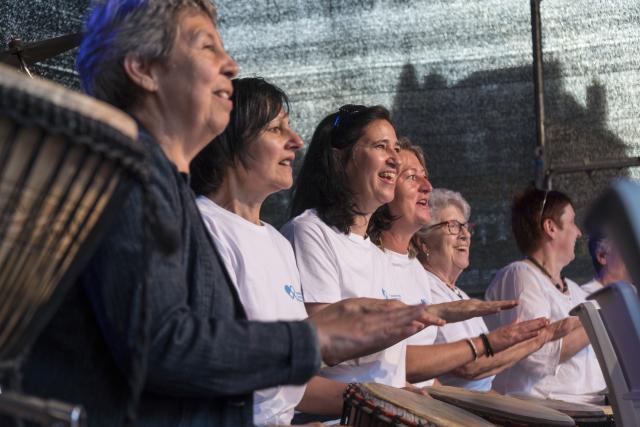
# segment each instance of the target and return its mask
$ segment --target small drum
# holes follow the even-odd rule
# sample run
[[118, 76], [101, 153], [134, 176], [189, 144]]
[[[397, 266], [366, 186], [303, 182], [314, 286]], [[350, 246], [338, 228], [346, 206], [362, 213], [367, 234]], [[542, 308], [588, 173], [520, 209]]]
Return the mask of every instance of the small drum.
[[613, 417], [613, 413], [610, 406], [601, 406], [586, 404], [580, 404], [568, 402], [560, 400], [550, 399], [543, 399], [530, 396], [512, 396], [518, 399], [529, 401], [545, 407], [553, 409], [563, 413], [571, 417], [578, 426], [599, 427], [607, 427], [616, 426]]
[[569, 416], [553, 409], [530, 402], [490, 392], [473, 391], [455, 387], [443, 386], [434, 386], [426, 388], [430, 395], [437, 399], [451, 404], [473, 413], [499, 425], [506, 426], [538, 426], [542, 427], [563, 426], [575, 426], [574, 420]]
[[8, 67], [0, 66], [0, 363], [19, 360], [53, 315], [65, 292], [88, 259], [111, 213], [115, 212], [129, 188], [144, 180], [144, 152], [137, 139], [137, 126], [129, 116], [103, 103], [48, 81], [28, 78]]
[[451, 405], [409, 391], [375, 383], [366, 383], [362, 384], [351, 384], [345, 393], [345, 400], [341, 424], [358, 427], [411, 426], [466, 427], [482, 427], [494, 425], [477, 416]]

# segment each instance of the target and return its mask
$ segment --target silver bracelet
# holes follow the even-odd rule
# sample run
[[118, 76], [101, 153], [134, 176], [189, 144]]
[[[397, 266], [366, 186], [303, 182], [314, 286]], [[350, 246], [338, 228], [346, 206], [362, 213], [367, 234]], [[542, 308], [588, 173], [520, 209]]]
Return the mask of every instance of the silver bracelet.
[[478, 360], [478, 351], [476, 346], [471, 338], [466, 338], [466, 341], [469, 345], [473, 353], [474, 358], [474, 362]]

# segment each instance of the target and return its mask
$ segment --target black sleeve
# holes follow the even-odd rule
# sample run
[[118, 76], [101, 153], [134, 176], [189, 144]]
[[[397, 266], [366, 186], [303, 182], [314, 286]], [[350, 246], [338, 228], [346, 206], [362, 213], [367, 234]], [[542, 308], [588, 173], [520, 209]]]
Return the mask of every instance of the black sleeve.
[[[148, 282], [149, 358], [147, 388], [164, 394], [199, 397], [237, 395], [281, 384], [303, 384], [320, 368], [320, 356], [315, 328], [308, 322], [253, 322], [241, 319], [234, 306], [237, 302], [228, 279], [201, 222], [196, 224], [185, 208], [180, 192], [180, 174], [168, 167], [164, 169], [156, 166], [152, 174], [151, 198], [164, 224], [175, 228], [175, 234], [181, 237], [177, 249], [169, 254], [152, 249]], [[106, 342], [121, 369], [126, 372], [131, 348], [137, 344], [135, 321], [141, 309], [136, 293], [144, 277], [142, 210], [142, 192], [135, 188], [93, 259], [87, 272], [91, 277], [91, 287], [87, 291]], [[196, 260], [190, 255], [198, 253]], [[191, 232], [189, 240], [184, 237]]]

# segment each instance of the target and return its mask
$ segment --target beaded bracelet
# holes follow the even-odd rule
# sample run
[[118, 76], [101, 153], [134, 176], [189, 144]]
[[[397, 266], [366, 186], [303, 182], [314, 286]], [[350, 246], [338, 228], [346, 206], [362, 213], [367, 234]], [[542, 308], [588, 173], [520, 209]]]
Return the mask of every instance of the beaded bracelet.
[[485, 351], [487, 356], [492, 357], [494, 356], [494, 353], [489, 341], [489, 340], [486, 334], [483, 333], [479, 335], [485, 347]]

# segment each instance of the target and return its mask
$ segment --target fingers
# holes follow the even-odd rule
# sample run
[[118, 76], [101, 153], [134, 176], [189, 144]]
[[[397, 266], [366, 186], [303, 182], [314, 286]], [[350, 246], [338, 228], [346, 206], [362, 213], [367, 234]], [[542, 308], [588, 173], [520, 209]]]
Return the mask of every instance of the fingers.
[[498, 312], [500, 310], [504, 310], [511, 309], [517, 306], [518, 304], [518, 300], [501, 300], [499, 301], [493, 301], [491, 302], [495, 303], [495, 307], [498, 308]]

